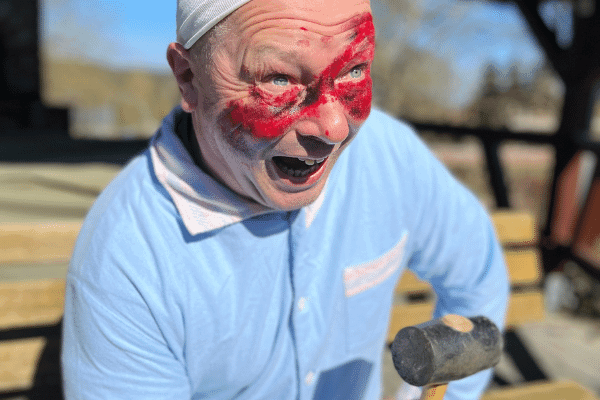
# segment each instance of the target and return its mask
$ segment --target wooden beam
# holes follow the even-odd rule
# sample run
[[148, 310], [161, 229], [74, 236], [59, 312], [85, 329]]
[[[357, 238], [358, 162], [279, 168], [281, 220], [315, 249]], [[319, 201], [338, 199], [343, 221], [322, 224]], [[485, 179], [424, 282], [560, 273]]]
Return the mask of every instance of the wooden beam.
[[557, 43], [555, 34], [551, 31], [547, 27], [540, 16], [537, 9], [537, 3], [521, 0], [517, 0], [516, 3], [538, 41], [540, 45], [544, 50], [548, 58], [557, 72], [564, 81], [565, 75], [565, 51], [560, 48]]
[[432, 293], [432, 288], [430, 284], [420, 279], [411, 271], [406, 270], [403, 274], [401, 278], [396, 287], [396, 294], [399, 295], [426, 293]]
[[33, 385], [35, 374], [40, 358], [46, 344], [45, 338], [34, 338], [32, 339], [26, 339], [10, 341], [0, 343], [0, 391], [17, 390], [25, 390], [30, 389]]
[[482, 396], [482, 400], [567, 400], [600, 400], [588, 389], [572, 381], [550, 381], [552, 382], [534, 383], [530, 383], [525, 385], [507, 389], [496, 389], [488, 391]]
[[8, 329], [36, 325], [45, 325], [57, 323], [62, 317], [64, 306], [65, 280], [40, 280], [38, 281], [29, 281], [5, 283], [0, 284], [0, 329]]
[[531, 291], [533, 292], [512, 293], [510, 297], [509, 302], [506, 319], [506, 324], [509, 329], [517, 327], [525, 323], [545, 320], [545, 312], [543, 294], [541, 291]]
[[[543, 297], [542, 291], [531, 291], [533, 292], [516, 293], [512, 293], [510, 297], [506, 319], [507, 328], [514, 328], [525, 323], [544, 320], [545, 316]], [[394, 305], [391, 312], [387, 339], [388, 343], [392, 341], [399, 330], [405, 327], [423, 323], [429, 321], [432, 317], [435, 306], [435, 301], [426, 301], [415, 303]]]
[[504, 254], [510, 281], [512, 286], [531, 285], [536, 285], [540, 283], [542, 275], [540, 256], [539, 251], [532, 249], [519, 249], [515, 250], [506, 250]]
[[[515, 286], [536, 285], [540, 283], [542, 275], [539, 251], [532, 249], [518, 249], [514, 250], [507, 250], [504, 254], [511, 285]], [[407, 270], [402, 275], [396, 287], [396, 295], [432, 294], [433, 290], [430, 284], [420, 279], [411, 271]]]
[[30, 224], [7, 224], [0, 226], [0, 263], [21, 263], [44, 262], [69, 262], [78, 233], [81, 227], [81, 223], [32, 223]]
[[428, 302], [416, 303], [405, 305], [396, 305], [392, 308], [388, 330], [387, 343], [392, 343], [397, 333], [397, 332], [405, 327], [420, 324], [429, 321], [432, 317], [434, 309], [434, 304], [433, 300]]
[[498, 210], [494, 212], [492, 216], [492, 220], [495, 227], [498, 240], [504, 245], [527, 244], [534, 243], [537, 239], [537, 233], [535, 229], [535, 220], [532, 214], [525, 212], [519, 212]]

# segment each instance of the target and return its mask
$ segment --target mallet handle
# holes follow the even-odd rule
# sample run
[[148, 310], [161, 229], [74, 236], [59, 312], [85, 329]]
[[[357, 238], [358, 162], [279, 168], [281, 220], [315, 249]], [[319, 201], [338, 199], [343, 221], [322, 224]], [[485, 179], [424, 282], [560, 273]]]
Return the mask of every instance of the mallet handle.
[[445, 394], [447, 388], [447, 384], [439, 384], [441, 385], [425, 386], [420, 399], [421, 400], [442, 400]]

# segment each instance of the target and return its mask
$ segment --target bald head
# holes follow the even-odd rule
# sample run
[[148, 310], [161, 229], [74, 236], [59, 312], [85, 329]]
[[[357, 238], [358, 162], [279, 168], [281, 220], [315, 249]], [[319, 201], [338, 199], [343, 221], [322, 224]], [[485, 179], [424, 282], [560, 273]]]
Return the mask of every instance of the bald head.
[[369, 0], [293, 0], [287, 1], [279, 0], [266, 2], [261, 0], [177, 0], [177, 42], [183, 45], [185, 49], [190, 49], [199, 39], [233, 12], [247, 3], [252, 3], [250, 7], [261, 7], [262, 3], [281, 3], [282, 8], [293, 8], [299, 11], [310, 11], [320, 10], [333, 17], [333, 18], [343, 10], [349, 7], [354, 7], [360, 4], [365, 4], [369, 7]]

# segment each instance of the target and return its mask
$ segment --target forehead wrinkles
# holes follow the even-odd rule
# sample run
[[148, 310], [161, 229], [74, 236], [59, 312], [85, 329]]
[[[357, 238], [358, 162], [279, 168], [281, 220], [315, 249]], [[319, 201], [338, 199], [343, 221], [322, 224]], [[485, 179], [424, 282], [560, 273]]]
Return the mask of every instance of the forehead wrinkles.
[[[356, 32], [346, 32], [338, 34], [342, 39], [338, 41], [326, 41], [321, 39], [326, 38], [332, 38], [336, 36], [317, 34], [313, 35], [303, 32], [302, 36], [298, 36], [295, 32], [290, 32], [290, 36], [283, 36], [284, 40], [257, 40], [255, 46], [249, 46], [250, 48], [246, 50], [246, 55], [261, 58], [265, 56], [275, 57], [283, 61], [292, 62], [304, 61], [305, 54], [302, 54], [301, 49], [295, 42], [307, 39], [313, 36], [316, 41], [326, 48], [331, 47], [338, 47], [347, 46], [357, 36]], [[274, 36], [269, 36], [268, 32], [264, 32], [266, 39]], [[280, 31], [277, 36], [281, 39], [282, 35]], [[286, 38], [290, 42], [285, 42]]]
[[[318, 43], [321, 51], [330, 51], [337, 52], [336, 47], [348, 46], [359, 34], [360, 26], [372, 19], [369, 11], [352, 15], [334, 22], [317, 23], [309, 19], [283, 17], [279, 18], [259, 18], [265, 15], [258, 16], [253, 20], [261, 22], [254, 23], [250, 20], [246, 21], [240, 26], [240, 30], [236, 37], [240, 38], [237, 48], [238, 62], [243, 64], [246, 59], [259, 58], [264, 55], [274, 56], [282, 60], [293, 61], [300, 61], [304, 56], [295, 42], [304, 39], [315, 39], [314, 43]], [[365, 37], [358, 44], [362, 46], [370, 39]], [[334, 40], [337, 36], [341, 40]]]
[[352, 28], [357, 24], [353, 21], [371, 13], [370, 5], [368, 0], [287, 0], [254, 0], [243, 5], [226, 18], [227, 22], [231, 29], [237, 32], [235, 36], [242, 42], [247, 40], [259, 30], [267, 28], [303, 28], [325, 36], [334, 36]]
[[300, 29], [308, 34], [311, 33], [327, 37], [333, 37], [345, 34], [352, 35], [356, 35], [358, 27], [364, 20], [366, 16], [370, 16], [369, 12], [351, 15], [337, 21], [328, 20], [322, 21], [306, 18], [301, 18], [297, 16], [289, 16], [288, 13], [278, 13], [282, 15], [266, 15], [260, 14], [253, 18], [247, 19], [238, 26], [238, 32], [242, 42], [257, 34], [262, 31], [266, 32], [273, 29], [289, 30], [291, 37], [296, 30]]

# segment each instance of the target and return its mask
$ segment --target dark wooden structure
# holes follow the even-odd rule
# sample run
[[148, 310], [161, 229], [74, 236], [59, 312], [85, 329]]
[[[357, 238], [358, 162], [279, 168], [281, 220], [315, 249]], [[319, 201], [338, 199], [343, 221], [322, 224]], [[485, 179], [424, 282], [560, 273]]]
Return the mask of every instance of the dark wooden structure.
[[85, 140], [73, 140], [68, 133], [69, 114], [67, 109], [46, 107], [42, 102], [40, 92], [39, 29], [38, 23], [39, 7], [38, 0], [0, 0], [0, 162], [84, 162], [99, 161], [122, 164], [146, 147], [147, 140], [115, 141]]
[[[550, 63], [562, 80], [566, 89], [559, 127], [556, 132], [544, 133], [499, 131], [494, 129], [447, 126], [415, 122], [414, 126], [419, 130], [443, 133], [459, 137], [472, 136], [479, 138], [484, 146], [491, 187], [494, 193], [497, 207], [510, 207], [508, 191], [498, 153], [499, 145], [504, 142], [513, 141], [537, 144], [548, 144], [554, 147], [556, 156], [548, 214], [541, 241], [544, 268], [546, 272], [559, 269], [569, 260], [574, 261], [596, 280], [600, 280], [600, 167], [598, 161], [590, 184], [579, 177], [582, 167], [582, 154], [587, 151], [593, 153], [597, 162], [600, 151], [600, 143], [591, 140], [590, 133], [593, 106], [600, 79], [600, 4], [597, 0], [572, 0], [572, 16], [573, 36], [569, 47], [561, 47], [556, 35], [543, 21], [539, 13], [540, 0], [514, 0], [546, 55]], [[583, 200], [576, 198], [575, 191], [585, 191]]]
[[43, 105], [40, 96], [40, 83], [38, 45], [38, 5], [36, 1], [0, 0], [0, 78], [0, 126], [3, 130], [42, 129], [50, 129], [66, 131], [68, 122], [68, 113], [66, 109], [47, 108]]

